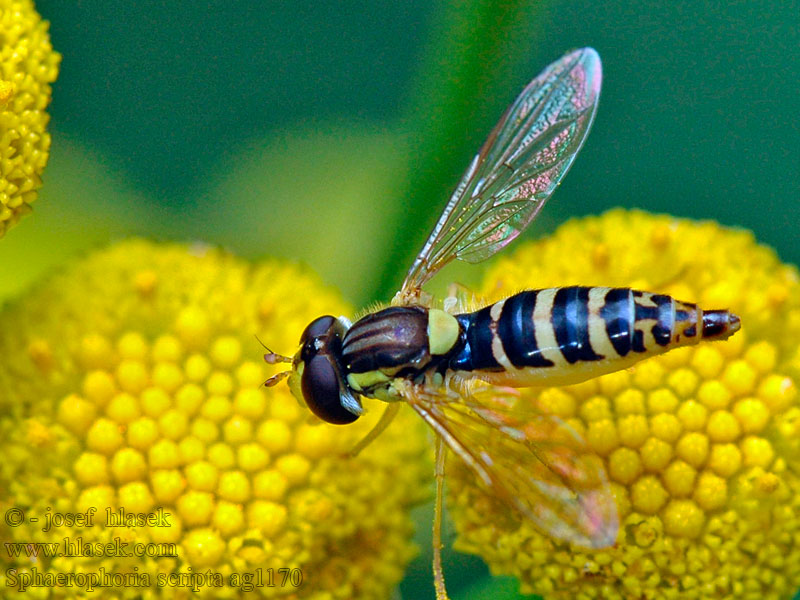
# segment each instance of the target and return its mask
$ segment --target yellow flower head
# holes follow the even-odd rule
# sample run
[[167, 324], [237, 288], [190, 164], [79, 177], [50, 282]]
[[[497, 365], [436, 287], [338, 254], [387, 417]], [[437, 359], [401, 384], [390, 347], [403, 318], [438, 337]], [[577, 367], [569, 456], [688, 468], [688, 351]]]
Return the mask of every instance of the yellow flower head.
[[796, 390], [800, 371], [800, 281], [796, 268], [781, 264], [772, 251], [755, 243], [748, 232], [642, 213], [615, 210], [598, 217], [567, 222], [552, 238], [522, 247], [515, 255], [498, 263], [487, 276], [484, 294], [495, 299], [522, 289], [569, 285], [628, 286], [667, 294], [712, 309], [728, 308], [742, 317], [742, 330], [727, 341], [679, 349], [643, 362], [633, 368], [568, 387], [523, 391], [524, 396], [545, 412], [558, 415], [583, 435], [589, 447], [602, 458], [618, 502], [621, 524], [616, 547], [593, 552], [551, 540], [517, 518], [509, 519], [505, 509], [476, 485], [475, 478], [454, 460], [450, 464], [451, 509], [458, 532], [457, 549], [481, 555], [496, 573], [514, 574], [522, 581], [522, 591], [560, 599], [632, 599], [787, 598], [800, 586], [800, 407]]
[[46, 129], [49, 117], [45, 111], [51, 96], [51, 84], [57, 77], [60, 55], [53, 51], [47, 30], [49, 25], [41, 19], [30, 0], [0, 0], [0, 114], [0, 238], [23, 215], [30, 211], [30, 205], [35, 199], [41, 183], [41, 174], [47, 162], [50, 144], [50, 136]]
[[[94, 255], [47, 282], [0, 313], [0, 434], [4, 446], [0, 467], [0, 510], [21, 509], [26, 517], [19, 526], [0, 525], [4, 542], [72, 543], [96, 550], [100, 544], [123, 544], [134, 556], [87, 555], [31, 558], [23, 551], [16, 557], [3, 553], [3, 587], [20, 589], [20, 574], [50, 576], [79, 573], [120, 575], [100, 595], [118, 598], [196, 597], [190, 586], [199, 587], [201, 597], [239, 597], [247, 591], [246, 578], [263, 582], [251, 592], [264, 597], [317, 598], [387, 598], [413, 554], [408, 507], [426, 496], [429, 477], [424, 426], [410, 413], [354, 460], [342, 457], [374, 423], [380, 411], [372, 411], [349, 428], [321, 424], [293, 399], [285, 385], [266, 390], [261, 384], [275, 370], [263, 363], [255, 332], [277, 349], [293, 348], [307, 323], [321, 314], [346, 312], [342, 302], [302, 269], [275, 260], [256, 267], [207, 248], [128, 241]], [[86, 584], [58, 585], [59, 597], [83, 597]], [[56, 523], [55, 513], [92, 515], [92, 522]], [[220, 579], [191, 580], [199, 573], [215, 573]], [[130, 515], [146, 515], [145, 521], [129, 522]], [[48, 514], [54, 526], [44, 532]]]

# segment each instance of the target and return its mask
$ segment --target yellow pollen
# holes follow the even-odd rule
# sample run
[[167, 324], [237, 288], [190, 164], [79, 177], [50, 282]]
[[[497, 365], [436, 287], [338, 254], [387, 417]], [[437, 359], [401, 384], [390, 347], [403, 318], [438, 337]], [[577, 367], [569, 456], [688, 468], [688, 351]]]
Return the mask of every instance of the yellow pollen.
[[251, 421], [238, 415], [233, 415], [223, 426], [223, 435], [225, 440], [232, 445], [237, 445], [251, 440], [253, 436]]
[[137, 513], [147, 513], [151, 511], [154, 504], [154, 500], [147, 485], [142, 482], [131, 482], [120, 487], [118, 494], [119, 505], [128, 512]]
[[675, 500], [670, 502], [664, 510], [663, 515], [664, 528], [666, 532], [677, 537], [695, 538], [701, 534], [705, 520], [703, 511], [693, 502], [689, 500]]
[[120, 357], [124, 359], [143, 361], [147, 358], [148, 352], [148, 345], [143, 336], [138, 332], [127, 332], [121, 336], [117, 343], [117, 350]]
[[651, 418], [650, 431], [654, 436], [667, 442], [674, 442], [680, 435], [683, 428], [678, 418], [674, 415], [666, 413], [660, 413]]
[[600, 397], [593, 397], [584, 403], [580, 411], [580, 416], [584, 421], [589, 422], [598, 421], [604, 419], [610, 418], [612, 414], [610, 405], [607, 399]]
[[686, 434], [680, 438], [675, 446], [676, 455], [694, 467], [698, 468], [703, 465], [708, 455], [709, 449], [709, 440], [707, 436], [699, 432], [692, 432]]
[[673, 462], [663, 471], [662, 478], [666, 488], [673, 497], [681, 497], [690, 495], [694, 488], [696, 473], [696, 469], [689, 464], [681, 460], [677, 460]]
[[245, 473], [241, 471], [227, 471], [220, 475], [217, 493], [220, 497], [230, 501], [239, 503], [244, 502], [250, 498], [250, 481]]
[[151, 468], [166, 469], [174, 468], [179, 466], [181, 462], [180, 457], [180, 452], [178, 446], [173, 441], [163, 438], [151, 446], [148, 452], [148, 460]]
[[140, 400], [143, 413], [148, 416], [155, 419], [161, 416], [171, 405], [172, 401], [170, 396], [163, 390], [159, 388], [151, 387], [144, 390], [140, 396]]
[[215, 505], [214, 500], [214, 496], [210, 493], [192, 490], [189, 490], [178, 498], [176, 504], [179, 516], [186, 525], [191, 526], [197, 526], [206, 525], [210, 519]]
[[122, 445], [123, 439], [119, 426], [114, 422], [104, 418], [99, 418], [94, 423], [87, 433], [86, 443], [88, 448], [105, 455], [110, 455]]
[[153, 470], [151, 476], [151, 484], [154, 495], [158, 501], [167, 504], [172, 504], [184, 490], [185, 486], [184, 478], [179, 471], [170, 469], [164, 470]]
[[211, 373], [206, 382], [206, 388], [209, 394], [213, 396], [229, 396], [232, 392], [234, 388], [234, 383], [233, 378], [228, 374], [220, 371], [216, 371]]
[[743, 458], [743, 464], [746, 466], [755, 466], [765, 468], [770, 466], [774, 457], [774, 451], [770, 442], [766, 439], [755, 436], [747, 436], [743, 441], [741, 445]]
[[180, 440], [178, 444], [178, 447], [182, 464], [188, 464], [204, 459], [206, 447], [203, 441], [196, 437], [192, 436], [187, 436]]
[[200, 461], [189, 465], [185, 470], [186, 479], [187, 483], [192, 490], [211, 492], [215, 490], [217, 486], [219, 473], [217, 468], [211, 463], [204, 461]]
[[734, 395], [742, 395], [752, 393], [755, 387], [757, 374], [753, 367], [743, 360], [738, 360], [731, 363], [725, 370], [722, 375], [722, 381], [731, 391]]
[[660, 472], [668, 465], [672, 458], [673, 454], [673, 449], [671, 445], [658, 438], [650, 437], [645, 442], [640, 450], [640, 454], [644, 468], [649, 471]]
[[786, 410], [795, 403], [797, 396], [797, 387], [795, 383], [791, 378], [775, 374], [769, 374], [762, 382], [758, 390], [758, 397], [762, 399], [770, 410], [774, 413], [778, 413]]
[[40, 339], [31, 341], [28, 347], [28, 354], [31, 360], [41, 372], [46, 372], [50, 370], [53, 365], [53, 353], [51, 348], [47, 341]]
[[610, 252], [608, 246], [604, 244], [597, 244], [592, 248], [591, 257], [592, 262], [598, 270], [604, 270], [608, 267], [610, 259]]
[[261, 365], [251, 361], [246, 360], [239, 365], [235, 372], [236, 379], [241, 390], [251, 390], [259, 387], [264, 382], [264, 373]]
[[178, 389], [184, 381], [184, 374], [178, 366], [169, 362], [158, 362], [152, 370], [152, 384], [170, 393]]
[[124, 483], [137, 480], [144, 478], [147, 472], [147, 465], [144, 456], [139, 452], [132, 448], [123, 448], [115, 453], [111, 461], [111, 471], [116, 482], [120, 483]]
[[213, 527], [225, 536], [231, 536], [244, 528], [246, 523], [244, 513], [240, 505], [224, 501], [220, 501], [216, 507], [212, 519], [212, 523]]
[[136, 398], [130, 394], [122, 392], [114, 395], [108, 403], [105, 410], [107, 416], [120, 425], [127, 425], [137, 419], [141, 413]]
[[641, 461], [637, 452], [631, 449], [622, 447], [615, 450], [609, 457], [609, 473], [612, 478], [617, 481], [624, 484], [629, 484], [636, 480], [642, 470], [642, 466]]
[[262, 422], [257, 433], [257, 439], [265, 448], [274, 454], [282, 452], [288, 449], [290, 445], [292, 437], [292, 433], [289, 427], [284, 421], [277, 419], [270, 419]]
[[132, 394], [137, 394], [143, 390], [148, 384], [148, 373], [145, 364], [137, 359], [127, 359], [120, 362], [116, 372], [116, 378], [119, 383], [121, 389]]
[[232, 467], [236, 464], [234, 451], [232, 447], [225, 443], [216, 443], [211, 446], [208, 451], [208, 460], [219, 469], [228, 469]]
[[664, 488], [659, 479], [653, 476], [645, 476], [638, 479], [631, 487], [631, 501], [634, 508], [639, 511], [645, 514], [656, 514], [662, 507], [669, 497], [669, 493]]
[[214, 530], [202, 528], [193, 530], [187, 533], [183, 546], [186, 551], [186, 556], [189, 562], [200, 571], [205, 567], [209, 567], [217, 565], [226, 550], [226, 546], [224, 542]]
[[58, 421], [65, 426], [76, 435], [83, 435], [89, 428], [95, 419], [97, 411], [94, 404], [75, 394], [70, 394], [60, 402], [58, 412]]
[[708, 462], [708, 466], [719, 475], [723, 477], [730, 477], [738, 471], [742, 463], [742, 456], [740, 448], [734, 444], [713, 444]]
[[253, 495], [258, 498], [275, 501], [281, 500], [289, 487], [289, 483], [286, 477], [281, 473], [274, 469], [268, 469], [257, 474], [254, 479], [253, 488]]
[[203, 382], [211, 371], [211, 363], [206, 357], [198, 354], [195, 354], [188, 357], [184, 366], [184, 371], [188, 380], [195, 382]]
[[697, 396], [699, 401], [710, 410], [722, 409], [727, 407], [731, 401], [732, 395], [730, 391], [721, 381], [715, 380], [711, 380], [703, 383], [699, 388]]
[[108, 339], [101, 335], [97, 334], [90, 334], [82, 337], [79, 353], [79, 357], [85, 369], [104, 369], [109, 367], [112, 363], [112, 348]]
[[662, 382], [666, 372], [662, 364], [656, 361], [645, 361], [636, 365], [633, 369], [632, 380], [634, 385], [645, 392], [653, 390], [657, 393], [669, 391], [659, 387]]
[[[691, 360], [691, 365], [694, 371], [705, 379], [710, 379], [716, 377], [722, 370], [724, 363], [724, 358], [720, 351], [712, 345], [701, 345], [696, 348]], [[709, 382], [702, 382], [704, 384]]]
[[108, 483], [110, 479], [108, 471], [108, 462], [105, 455], [92, 452], [84, 452], [78, 458], [73, 466], [75, 474], [80, 483], [88, 487], [95, 485], [104, 484]]
[[159, 430], [162, 436], [167, 439], [176, 440], [180, 439], [187, 433], [188, 427], [187, 418], [183, 412], [177, 409], [168, 409], [159, 416], [158, 421]]
[[175, 395], [175, 407], [189, 417], [193, 416], [197, 413], [205, 399], [205, 395], [201, 387], [193, 383], [186, 383], [176, 390]]
[[290, 484], [295, 485], [299, 485], [305, 482], [310, 468], [310, 463], [306, 458], [298, 454], [288, 454], [279, 458], [276, 462], [277, 469], [286, 477]]
[[609, 419], [605, 419], [590, 423], [585, 435], [589, 447], [596, 453], [602, 455], [606, 455], [619, 445], [619, 438], [615, 424]]
[[770, 418], [770, 414], [769, 410], [765, 404], [759, 400], [754, 398], [746, 398], [736, 403], [734, 407], [733, 412], [737, 419], [743, 432], [748, 433], [759, 433], [765, 428]]
[[83, 383], [82, 390], [85, 397], [99, 406], [104, 406], [116, 391], [115, 381], [110, 374], [104, 371], [97, 370], [88, 373], [85, 377]]
[[251, 472], [258, 471], [266, 467], [269, 463], [270, 459], [270, 455], [260, 444], [254, 443], [247, 443], [240, 446], [237, 450], [237, 463], [240, 468], [246, 472]]
[[4, 110], [9, 102], [13, 96], [15, 91], [15, 87], [13, 83], [8, 81], [0, 80], [0, 109]]
[[264, 414], [266, 407], [266, 399], [264, 394], [260, 389], [248, 388], [238, 390], [233, 401], [233, 408], [234, 412], [251, 420], [257, 420]]
[[150, 297], [156, 289], [158, 282], [158, 277], [157, 273], [151, 270], [142, 270], [134, 275], [134, 287], [140, 296], [144, 298]]
[[712, 473], [704, 472], [699, 475], [693, 497], [694, 501], [705, 511], [712, 511], [723, 507], [727, 501], [727, 485], [726, 480]]
[[205, 346], [208, 340], [210, 333], [210, 324], [206, 312], [200, 308], [195, 306], [190, 306], [183, 309], [177, 316], [174, 328], [179, 338], [184, 345], [189, 348], [197, 348]]
[[670, 387], [679, 397], [688, 398], [694, 393], [698, 384], [699, 380], [695, 372], [687, 368], [679, 368], [667, 377], [667, 382]]
[[696, 431], [704, 428], [708, 415], [708, 411], [705, 406], [693, 400], [688, 400], [680, 406], [677, 412], [678, 417], [685, 429], [691, 431]]
[[268, 537], [277, 535], [285, 525], [288, 517], [286, 507], [280, 504], [262, 500], [255, 500], [248, 506], [247, 515], [247, 519], [250, 526], [258, 528]]
[[667, 224], [659, 223], [652, 229], [650, 237], [650, 242], [656, 251], [664, 251], [671, 242], [673, 237], [671, 228]]
[[205, 418], [199, 417], [192, 422], [191, 431], [192, 435], [203, 442], [209, 444], [217, 440], [219, 436], [219, 430], [217, 425], [213, 422]]
[[158, 427], [155, 421], [148, 417], [140, 417], [129, 424], [127, 431], [127, 440], [129, 445], [134, 448], [141, 450], [146, 450], [158, 439], [159, 435]]
[[181, 344], [177, 338], [169, 334], [163, 334], [157, 338], [153, 344], [152, 351], [152, 359], [157, 362], [171, 362], [175, 363], [179, 362], [183, 355], [183, 349]]
[[645, 396], [640, 390], [634, 389], [627, 389], [615, 397], [614, 404], [614, 413], [619, 416], [628, 415], [641, 415], [645, 413]]
[[728, 442], [736, 440], [742, 431], [738, 421], [731, 412], [720, 410], [711, 414], [707, 426], [707, 431], [709, 436], [713, 442]]
[[[652, 391], [648, 396], [648, 410], [650, 414], [669, 413], [674, 413], [679, 405], [679, 400], [671, 390], [663, 388], [659, 388]], [[654, 361], [649, 361], [643, 364], [646, 364]]]
[[619, 441], [624, 445], [633, 448], [638, 448], [644, 444], [649, 434], [649, 428], [647, 419], [644, 415], [638, 414], [633, 414], [623, 417], [619, 421]]

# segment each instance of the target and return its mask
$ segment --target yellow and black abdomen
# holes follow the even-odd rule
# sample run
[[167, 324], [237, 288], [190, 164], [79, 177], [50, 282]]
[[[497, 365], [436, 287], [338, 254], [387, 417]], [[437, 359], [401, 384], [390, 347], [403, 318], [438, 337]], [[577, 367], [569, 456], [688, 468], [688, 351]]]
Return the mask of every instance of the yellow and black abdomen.
[[644, 358], [679, 346], [697, 343], [702, 340], [725, 339], [739, 329], [739, 318], [726, 310], [703, 311], [696, 305], [679, 301], [669, 296], [638, 291], [627, 288], [613, 288], [573, 286], [522, 292], [472, 313], [462, 314], [456, 317], [464, 330], [466, 342], [449, 360], [449, 367], [468, 376], [477, 376], [493, 383], [518, 387], [524, 386], [574, 383], [627, 367]]

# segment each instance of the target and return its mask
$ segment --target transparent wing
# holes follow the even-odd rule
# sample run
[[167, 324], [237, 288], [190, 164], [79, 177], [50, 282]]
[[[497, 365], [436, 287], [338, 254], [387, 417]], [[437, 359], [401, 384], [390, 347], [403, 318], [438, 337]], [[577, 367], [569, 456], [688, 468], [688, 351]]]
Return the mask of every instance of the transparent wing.
[[402, 288], [403, 292], [418, 289], [443, 266], [455, 258], [474, 263], [484, 260], [506, 246], [531, 222], [568, 170], [585, 139], [595, 115], [601, 84], [601, 65], [599, 55], [590, 47], [571, 52], [549, 66], [527, 86], [499, 121], [461, 179], [444, 211], [407, 275]]
[[421, 386], [411, 386], [404, 393], [407, 401], [445, 441], [450, 449], [473, 471], [492, 496], [504, 502], [532, 521], [541, 531], [555, 538], [590, 548], [608, 547], [615, 543], [619, 526], [617, 509], [601, 459], [591, 452], [574, 429], [556, 417], [540, 413], [531, 406], [519, 407], [525, 400], [519, 398], [517, 393], [488, 385], [458, 399]]

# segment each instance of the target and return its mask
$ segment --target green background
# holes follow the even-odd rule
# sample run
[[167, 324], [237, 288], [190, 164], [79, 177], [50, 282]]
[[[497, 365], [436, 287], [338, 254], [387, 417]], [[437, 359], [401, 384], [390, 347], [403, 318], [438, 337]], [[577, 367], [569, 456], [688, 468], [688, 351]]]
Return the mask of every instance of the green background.
[[[198, 2], [95, 0], [39, 0], [36, 7], [51, 24], [52, 41], [64, 58], [52, 105], [53, 148], [36, 210], [0, 241], [0, 295], [16, 294], [46, 271], [87, 250], [131, 234], [221, 244], [248, 258], [275, 255], [307, 262], [357, 306], [390, 298], [437, 217], [458, 178], [503, 110], [530, 79], [569, 49], [590, 44], [600, 52], [604, 67], [603, 91], [594, 129], [568, 177], [527, 236], [543, 235], [571, 216], [599, 213], [613, 206], [635, 207], [746, 227], [789, 262], [800, 263], [796, 238], [800, 181], [798, 98], [800, 7], [796, 1], [726, 2], [496, 2], [484, 1]], [[513, 579], [490, 579], [480, 561], [448, 552], [445, 570], [453, 599], [516, 597]], [[433, 598], [428, 545], [429, 510], [419, 510], [421, 554], [399, 589], [405, 599]], [[474, 282], [480, 268], [455, 269], [442, 277]]]

